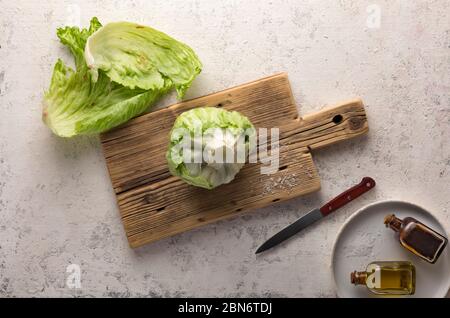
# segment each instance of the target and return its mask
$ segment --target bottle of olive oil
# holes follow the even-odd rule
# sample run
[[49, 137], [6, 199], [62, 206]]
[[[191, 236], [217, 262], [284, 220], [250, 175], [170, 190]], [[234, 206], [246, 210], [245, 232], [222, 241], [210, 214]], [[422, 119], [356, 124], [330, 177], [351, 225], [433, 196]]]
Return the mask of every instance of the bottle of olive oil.
[[389, 227], [399, 234], [399, 241], [403, 247], [430, 263], [435, 263], [445, 247], [448, 241], [445, 237], [412, 217], [407, 217], [402, 220], [393, 215], [387, 215], [384, 222], [388, 228]]
[[415, 268], [412, 263], [404, 261], [380, 261], [376, 262], [373, 262], [368, 265], [366, 271], [361, 272], [355, 271], [351, 274], [351, 283], [355, 285], [366, 285], [369, 290], [375, 294], [382, 295], [412, 295], [415, 291]]

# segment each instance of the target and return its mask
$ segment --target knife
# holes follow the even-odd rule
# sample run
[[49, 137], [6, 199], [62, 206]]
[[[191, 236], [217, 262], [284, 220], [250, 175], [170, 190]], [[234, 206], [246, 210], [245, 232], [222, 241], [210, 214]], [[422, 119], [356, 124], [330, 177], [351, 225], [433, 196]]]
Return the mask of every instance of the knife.
[[258, 248], [255, 254], [258, 254], [271, 248], [277, 245], [296, 234], [311, 224], [325, 217], [358, 197], [368, 191], [375, 187], [376, 183], [371, 177], [364, 177], [360, 183], [344, 192], [320, 208], [316, 208], [305, 215], [292, 224], [282, 230], [273, 236]]

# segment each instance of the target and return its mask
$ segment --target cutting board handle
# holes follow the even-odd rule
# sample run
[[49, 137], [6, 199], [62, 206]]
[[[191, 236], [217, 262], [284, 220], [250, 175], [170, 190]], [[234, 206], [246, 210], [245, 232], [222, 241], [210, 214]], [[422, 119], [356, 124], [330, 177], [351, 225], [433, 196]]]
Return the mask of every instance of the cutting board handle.
[[361, 99], [354, 99], [337, 105], [332, 107], [328, 107], [318, 112], [304, 116], [295, 120], [285, 127], [281, 133], [282, 137], [289, 140], [288, 144], [298, 147], [306, 147], [312, 150], [320, 148], [353, 138], [360, 135], [367, 133], [369, 129], [366, 114], [363, 103]]

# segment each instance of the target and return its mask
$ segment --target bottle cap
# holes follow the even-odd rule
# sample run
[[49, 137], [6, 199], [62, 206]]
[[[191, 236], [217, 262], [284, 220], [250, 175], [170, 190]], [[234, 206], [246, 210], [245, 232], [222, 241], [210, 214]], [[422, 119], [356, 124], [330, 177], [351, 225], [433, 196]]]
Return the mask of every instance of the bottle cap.
[[351, 283], [354, 284], [356, 283], [356, 276], [357, 272], [355, 271], [351, 273]]
[[351, 283], [355, 285], [359, 285], [363, 284], [363, 286], [366, 282], [367, 277], [367, 273], [363, 272], [353, 271], [355, 272], [352, 272], [350, 276], [351, 276]]
[[397, 232], [400, 232], [402, 225], [403, 221], [402, 220], [397, 218], [394, 214], [389, 214], [391, 215], [387, 215], [384, 220], [384, 225], [385, 223], [386, 227], [390, 227], [393, 230]]
[[385, 227], [389, 227], [389, 225], [392, 221], [396, 219], [396, 216], [393, 214], [389, 214], [391, 215], [387, 215], [384, 219], [384, 224], [387, 226]]

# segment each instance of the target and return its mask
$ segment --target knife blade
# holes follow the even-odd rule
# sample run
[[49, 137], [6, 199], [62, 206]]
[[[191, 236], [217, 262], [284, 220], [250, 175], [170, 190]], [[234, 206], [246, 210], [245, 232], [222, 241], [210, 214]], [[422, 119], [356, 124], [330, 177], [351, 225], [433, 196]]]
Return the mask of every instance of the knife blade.
[[274, 235], [258, 248], [255, 254], [258, 254], [267, 250], [277, 245], [298, 233], [305, 228], [319, 220], [327, 216], [341, 207], [352, 201], [361, 195], [375, 187], [376, 183], [371, 177], [364, 177], [360, 183], [342, 193], [320, 208], [317, 208], [311, 211], [290, 225]]

